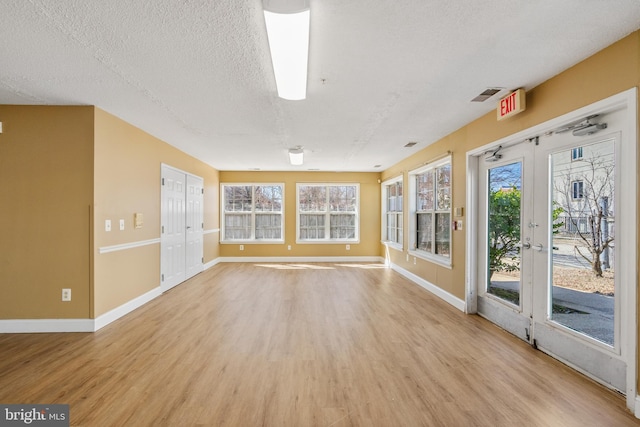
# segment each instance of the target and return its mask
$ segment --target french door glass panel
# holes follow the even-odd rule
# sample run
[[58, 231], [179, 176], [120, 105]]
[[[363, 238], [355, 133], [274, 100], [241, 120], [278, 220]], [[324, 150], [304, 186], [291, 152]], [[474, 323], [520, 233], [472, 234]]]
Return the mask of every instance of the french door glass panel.
[[551, 278], [549, 285], [550, 299], [549, 316], [552, 321], [609, 345], [614, 346], [615, 301], [614, 243], [615, 233], [615, 139], [601, 141], [556, 152], [550, 155], [551, 173], [550, 191], [552, 195], [550, 214], [552, 221], [551, 233], [553, 253], [550, 260]]
[[522, 161], [508, 164], [488, 169], [486, 194], [487, 200], [487, 245], [486, 270], [488, 274], [486, 292], [514, 305], [520, 306], [521, 282], [520, 268], [521, 262], [521, 216], [522, 166]]

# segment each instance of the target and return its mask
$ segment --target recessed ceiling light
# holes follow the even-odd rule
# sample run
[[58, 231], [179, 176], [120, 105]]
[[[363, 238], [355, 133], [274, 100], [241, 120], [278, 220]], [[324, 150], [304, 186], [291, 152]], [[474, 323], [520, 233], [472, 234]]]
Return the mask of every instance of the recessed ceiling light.
[[288, 100], [301, 100], [306, 98], [307, 75], [309, 40], [310, 14], [308, 0], [264, 0], [264, 14], [276, 84], [279, 97]]

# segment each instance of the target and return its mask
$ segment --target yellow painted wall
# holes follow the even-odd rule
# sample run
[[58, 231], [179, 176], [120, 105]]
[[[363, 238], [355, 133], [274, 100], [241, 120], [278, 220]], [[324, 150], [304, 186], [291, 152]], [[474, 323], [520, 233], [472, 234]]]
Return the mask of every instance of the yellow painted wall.
[[[0, 105], [0, 120], [3, 124], [3, 132], [0, 136], [0, 247], [0, 319], [89, 318], [91, 310], [91, 211], [93, 192], [93, 107], [27, 106]], [[72, 302], [61, 302], [61, 288], [72, 288]]]
[[[495, 110], [474, 121], [383, 172], [381, 177], [382, 181], [402, 175], [407, 183], [407, 172], [451, 150], [452, 156], [453, 207], [464, 207], [466, 202], [466, 152], [521, 131], [634, 87], [640, 86], [640, 32], [636, 32], [535, 88], [527, 93], [527, 111], [498, 123]], [[395, 263], [461, 299], [465, 298], [465, 246], [464, 231], [453, 231], [452, 269], [448, 269], [419, 258], [414, 266], [412, 257], [408, 263], [404, 254], [390, 248], [390, 259]], [[408, 219], [405, 215], [404, 228], [408, 230]], [[408, 197], [403, 208], [408, 212]], [[408, 235], [405, 231], [405, 247], [406, 252]]]
[[[94, 281], [95, 303], [94, 317], [97, 317], [159, 286], [160, 282], [160, 243], [114, 252], [100, 253], [100, 248], [160, 238], [160, 225], [161, 165], [163, 163], [204, 178], [204, 231], [219, 229], [218, 210], [219, 179], [217, 170], [116, 117], [96, 108], [95, 113], [95, 195], [94, 199], [95, 213], [94, 237], [95, 277]], [[205, 234], [204, 245], [204, 263], [217, 259], [219, 253], [217, 232]], [[145, 225], [138, 229], [133, 228], [134, 213], [143, 213]], [[112, 231], [105, 232], [105, 222], [109, 218], [112, 223]], [[119, 219], [125, 219], [125, 230], [119, 231]]]
[[[357, 257], [380, 256], [379, 246], [380, 238], [380, 194], [379, 173], [300, 172], [220, 171], [220, 183], [284, 183], [285, 189], [284, 199], [285, 213], [285, 244], [244, 244], [244, 251], [239, 251], [239, 244], [220, 244], [220, 254], [223, 257]], [[360, 242], [350, 244], [350, 250], [346, 250], [346, 244], [296, 244], [296, 183], [360, 183]], [[291, 244], [291, 250], [286, 249]]]

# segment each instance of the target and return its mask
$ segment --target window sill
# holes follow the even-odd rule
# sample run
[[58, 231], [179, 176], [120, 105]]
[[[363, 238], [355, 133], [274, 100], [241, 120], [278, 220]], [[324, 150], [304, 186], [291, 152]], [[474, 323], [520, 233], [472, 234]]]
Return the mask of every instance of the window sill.
[[381, 241], [382, 244], [388, 247], [399, 251], [403, 251], [403, 246], [400, 244], [395, 242], [387, 241]]

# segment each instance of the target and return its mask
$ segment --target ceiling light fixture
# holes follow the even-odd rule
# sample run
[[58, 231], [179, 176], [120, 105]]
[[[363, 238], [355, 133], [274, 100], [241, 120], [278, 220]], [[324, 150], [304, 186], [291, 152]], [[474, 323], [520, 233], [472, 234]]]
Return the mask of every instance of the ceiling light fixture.
[[306, 98], [310, 16], [309, 0], [263, 0], [263, 4], [266, 27], [278, 94], [280, 98], [291, 100], [302, 100]]
[[304, 152], [301, 146], [298, 146], [294, 148], [290, 148], [288, 152], [290, 164], [294, 166], [299, 166], [303, 164], [303, 156]]

